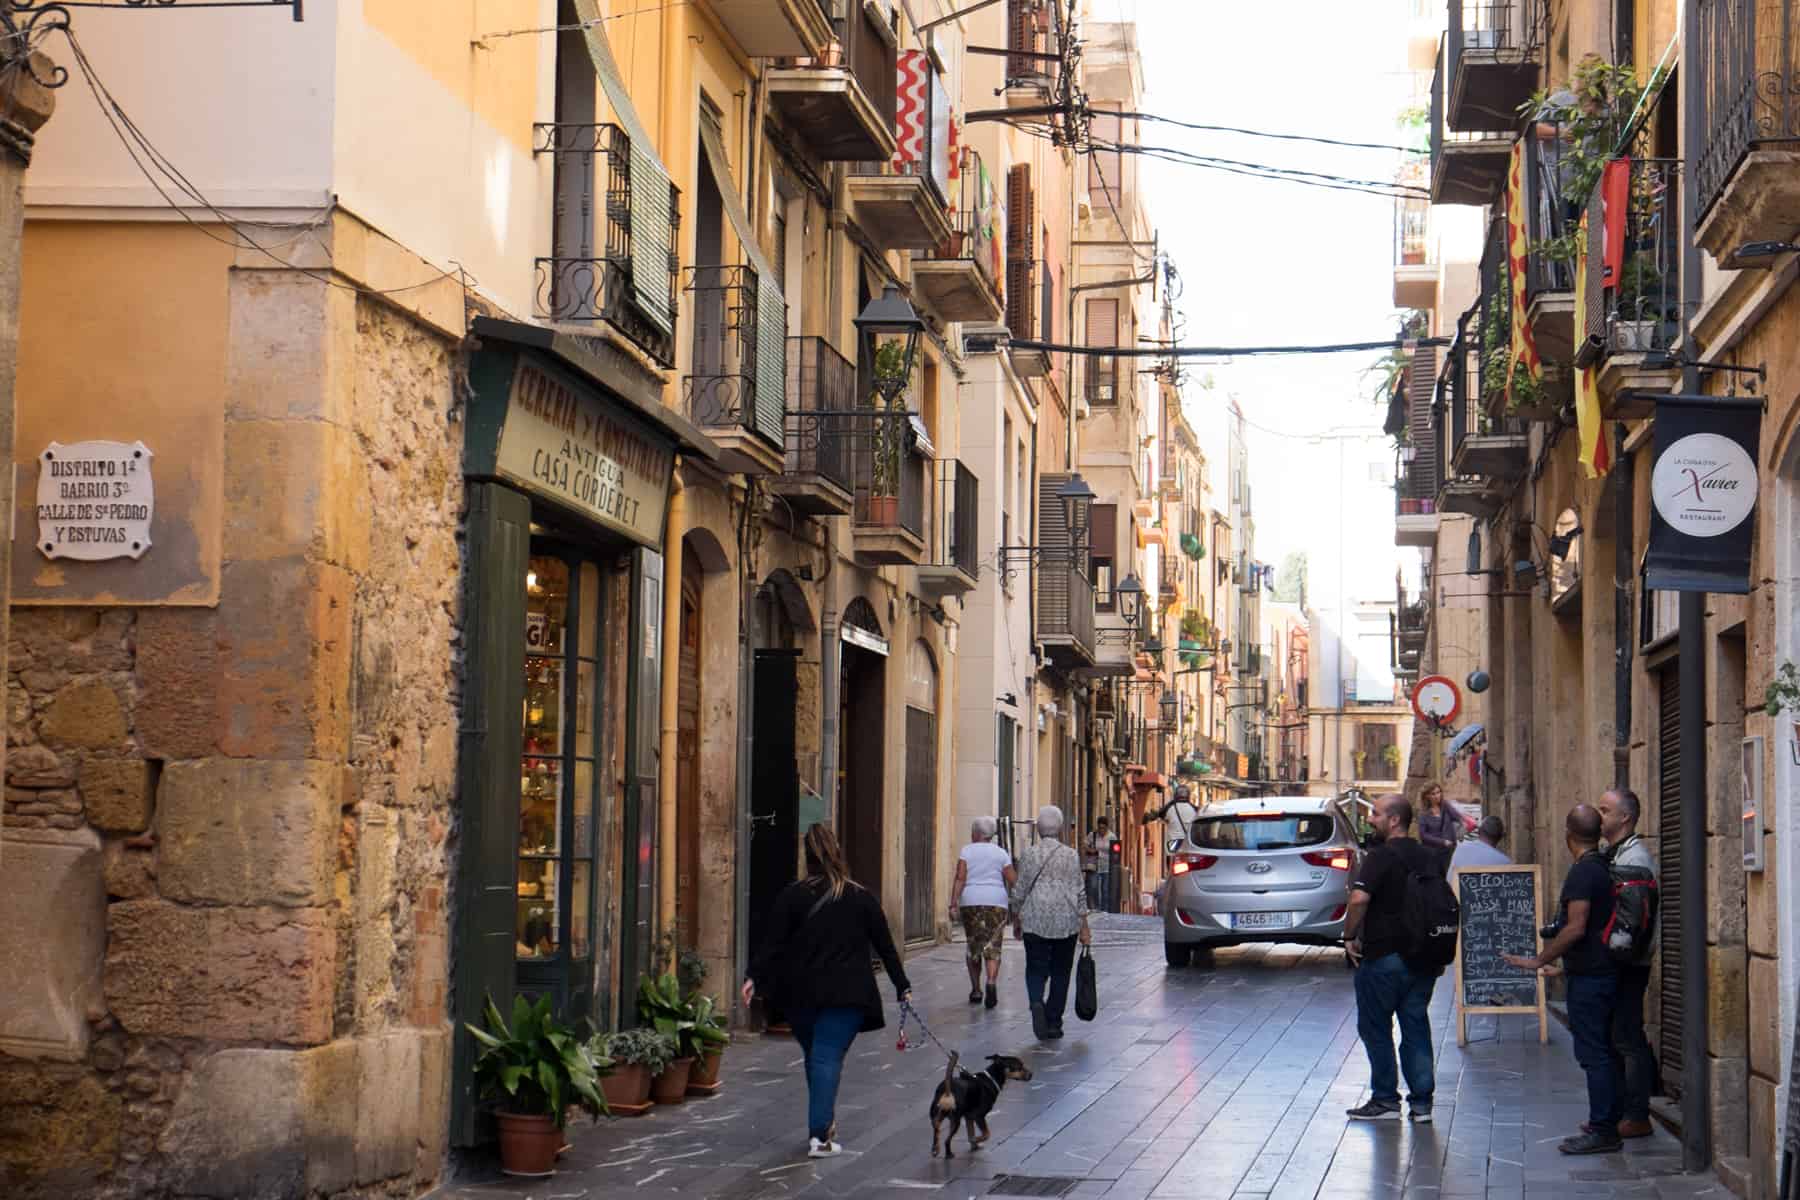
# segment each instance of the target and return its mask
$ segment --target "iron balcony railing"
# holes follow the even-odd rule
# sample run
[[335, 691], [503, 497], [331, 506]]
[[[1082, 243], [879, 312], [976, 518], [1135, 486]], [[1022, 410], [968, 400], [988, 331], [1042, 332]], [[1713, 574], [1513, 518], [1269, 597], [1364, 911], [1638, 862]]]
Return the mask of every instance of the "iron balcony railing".
[[1526, 200], [1527, 264], [1527, 296], [1532, 299], [1540, 294], [1573, 291], [1580, 212], [1576, 198], [1571, 195], [1573, 167], [1572, 152], [1560, 122], [1528, 121], [1525, 128], [1524, 181]]
[[1037, 580], [1039, 635], [1046, 640], [1066, 640], [1074, 643], [1091, 657], [1095, 641], [1095, 589], [1082, 568], [1062, 562], [1042, 562], [1039, 567]]
[[[1545, 44], [1548, 22], [1548, 0], [1448, 0], [1447, 27], [1445, 47], [1446, 84], [1454, 90], [1458, 73], [1473, 64], [1521, 64], [1532, 60]], [[1512, 128], [1517, 118], [1514, 107], [1476, 102], [1465, 83], [1465, 103], [1470, 119], [1464, 122], [1462, 128], [1502, 131]]]
[[688, 418], [703, 429], [741, 429], [756, 434], [778, 447], [785, 441], [780, 407], [758, 402], [759, 345], [758, 275], [750, 266], [697, 266], [688, 270], [686, 291], [693, 303], [693, 336], [691, 372], [683, 377], [683, 396]]
[[957, 568], [972, 580], [979, 575], [977, 537], [979, 511], [977, 478], [960, 460], [943, 459], [933, 463], [933, 477], [929, 561], [931, 565]]
[[1422, 266], [1427, 264], [1427, 232], [1430, 204], [1426, 198], [1407, 196], [1396, 199], [1395, 207], [1395, 266]]
[[1004, 267], [1004, 242], [1000, 235], [1000, 204], [996, 181], [987, 177], [979, 154], [971, 147], [963, 147], [958, 153], [956, 177], [950, 183], [950, 238], [940, 246], [914, 256], [933, 261], [966, 261], [974, 263], [991, 286], [995, 286]]
[[1434, 513], [1437, 488], [1436, 460], [1421, 452], [1411, 461], [1398, 461], [1396, 465], [1395, 487], [1396, 515], [1418, 515]]
[[788, 396], [785, 473], [796, 476], [816, 475], [850, 493], [852, 489], [851, 448], [854, 430], [840, 419], [818, 415], [849, 412], [856, 406], [856, 366], [833, 348], [824, 338], [807, 336], [787, 339]]
[[1703, 115], [1694, 168], [1701, 216], [1715, 203], [1743, 159], [1760, 144], [1800, 143], [1800, 30], [1796, 30], [1796, 0], [1698, 0], [1699, 45], [1692, 48]]
[[1671, 159], [1628, 159], [1629, 182], [1622, 230], [1615, 239], [1616, 277], [1608, 281], [1608, 253], [1601, 188], [1596, 188], [1588, 203], [1586, 310], [1581, 315], [1585, 342], [1602, 346], [1604, 353], [1645, 353], [1671, 350], [1680, 331], [1681, 287], [1680, 163]]
[[867, 416], [859, 416], [850, 421], [850, 451], [855, 499], [852, 522], [857, 528], [906, 531], [923, 541], [926, 530], [925, 509], [929, 460], [916, 452], [911, 425], [870, 407]]
[[[679, 309], [679, 190], [670, 185], [666, 212], [650, 210], [632, 190], [630, 138], [621, 127], [609, 124], [541, 123], [534, 125], [534, 154], [550, 154], [555, 164], [557, 217], [552, 256], [535, 259], [535, 314], [540, 320], [574, 324], [609, 323], [663, 367], [672, 368], [675, 360], [674, 328]], [[666, 222], [669, 230], [666, 279], [637, 281], [633, 239], [633, 221]], [[648, 311], [639, 293], [667, 287], [668, 322], [666, 331], [658, 315]], [[596, 204], [596, 186], [603, 165], [605, 184]], [[601, 222], [599, 246], [594, 244], [595, 217]]]

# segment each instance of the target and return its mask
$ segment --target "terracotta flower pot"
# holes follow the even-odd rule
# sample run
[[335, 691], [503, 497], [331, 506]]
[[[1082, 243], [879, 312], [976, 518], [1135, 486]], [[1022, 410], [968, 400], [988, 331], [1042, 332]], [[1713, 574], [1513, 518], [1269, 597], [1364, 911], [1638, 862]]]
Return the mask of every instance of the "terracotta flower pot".
[[867, 524], [880, 527], [892, 527], [899, 525], [899, 496], [871, 494], [867, 500]]
[[609, 1109], [627, 1109], [647, 1103], [649, 1099], [652, 1079], [648, 1069], [640, 1064], [616, 1064], [611, 1072], [600, 1080], [601, 1089]]
[[660, 1105], [670, 1105], [682, 1103], [685, 1098], [691, 1069], [695, 1060], [691, 1058], [679, 1058], [672, 1061], [667, 1069], [653, 1079], [651, 1087], [651, 1100]]
[[690, 1073], [688, 1086], [690, 1090], [697, 1088], [704, 1089], [716, 1086], [719, 1081], [722, 1062], [722, 1051], [714, 1050], [694, 1060]]
[[543, 1176], [553, 1174], [556, 1157], [564, 1142], [563, 1132], [550, 1116], [500, 1112], [495, 1115], [498, 1126], [502, 1171], [508, 1175]]

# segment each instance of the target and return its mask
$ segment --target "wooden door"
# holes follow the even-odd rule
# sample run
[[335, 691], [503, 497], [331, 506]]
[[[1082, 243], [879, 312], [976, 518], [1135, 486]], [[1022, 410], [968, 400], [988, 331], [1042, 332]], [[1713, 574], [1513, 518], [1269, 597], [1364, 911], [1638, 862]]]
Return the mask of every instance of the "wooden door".
[[936, 721], [933, 713], [909, 706], [906, 710], [906, 738], [904, 936], [911, 941], [935, 936], [935, 873], [934, 852], [936, 844]]
[[684, 946], [695, 946], [698, 938], [700, 848], [699, 751], [701, 601], [698, 586], [684, 571], [680, 612], [677, 717], [677, 855], [676, 910], [679, 939]]

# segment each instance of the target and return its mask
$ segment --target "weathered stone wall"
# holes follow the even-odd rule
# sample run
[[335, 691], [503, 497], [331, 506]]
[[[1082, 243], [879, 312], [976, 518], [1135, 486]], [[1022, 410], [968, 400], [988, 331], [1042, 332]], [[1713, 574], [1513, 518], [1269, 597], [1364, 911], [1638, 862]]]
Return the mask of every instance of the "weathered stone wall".
[[445, 1151], [448, 1056], [446, 891], [453, 834], [462, 482], [451, 341], [399, 313], [308, 277], [242, 270], [230, 274], [232, 361], [226, 431], [227, 559], [218, 609], [27, 609], [14, 613], [7, 680], [6, 863], [36, 885], [0, 891], [0, 1139], [0, 1193], [10, 1197], [172, 1195], [235, 1198], [415, 1191], [437, 1176]]

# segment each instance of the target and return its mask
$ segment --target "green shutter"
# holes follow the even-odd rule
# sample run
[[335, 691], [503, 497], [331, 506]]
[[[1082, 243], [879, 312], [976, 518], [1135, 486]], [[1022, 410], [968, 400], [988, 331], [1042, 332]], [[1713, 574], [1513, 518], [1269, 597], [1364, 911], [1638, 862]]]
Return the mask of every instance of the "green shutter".
[[757, 328], [754, 410], [748, 415], [747, 425], [777, 447], [785, 447], [786, 329], [786, 307], [774, 267], [763, 253], [729, 170], [729, 161], [718, 130], [706, 118], [700, 121], [701, 143], [721, 195], [723, 211], [740, 244], [744, 259], [756, 273], [758, 290], [756, 298]]
[[480, 1022], [487, 997], [509, 1012], [514, 987], [517, 836], [525, 643], [525, 581], [530, 549], [530, 502], [525, 496], [493, 482], [470, 486], [466, 523], [467, 560], [463, 640], [466, 667], [459, 744], [460, 857], [457, 863], [451, 1140], [458, 1146], [474, 1145], [480, 1138], [473, 1082], [474, 1042], [465, 1025]]
[[606, 37], [598, 0], [572, 0], [599, 81], [618, 122], [630, 139], [629, 176], [630, 180], [633, 293], [640, 311], [666, 334], [673, 333], [672, 298], [670, 294], [670, 266], [672, 247], [670, 175], [651, 149], [652, 139], [637, 114]]

